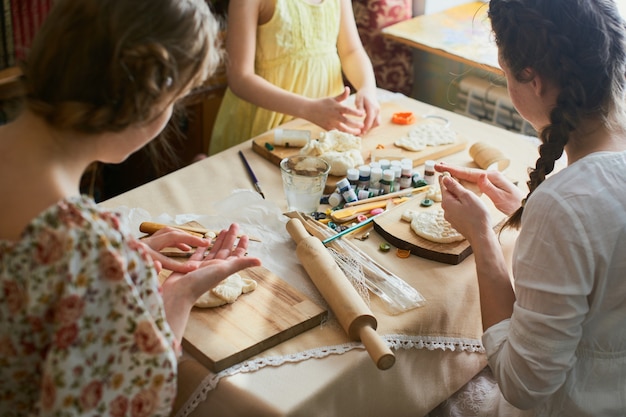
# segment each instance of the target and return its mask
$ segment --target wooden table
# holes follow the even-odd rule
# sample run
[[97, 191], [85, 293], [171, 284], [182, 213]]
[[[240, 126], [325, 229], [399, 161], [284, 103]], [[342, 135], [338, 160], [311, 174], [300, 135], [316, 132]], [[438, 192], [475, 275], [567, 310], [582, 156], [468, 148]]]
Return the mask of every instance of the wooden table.
[[[379, 322], [378, 333], [395, 340], [396, 364], [385, 372], [377, 369], [364, 349], [353, 349], [343, 352], [341, 344], [350, 342], [346, 336], [335, 332], [332, 325], [312, 329], [269, 350], [258, 369], [214, 375], [191, 357], [180, 362], [179, 371], [178, 415], [205, 416], [365, 416], [388, 415], [396, 417], [424, 415], [467, 382], [487, 364], [484, 354], [461, 349], [453, 343], [437, 343], [438, 338], [423, 329], [457, 327], [463, 331], [446, 340], [465, 337], [463, 332], [473, 333], [480, 346], [480, 311], [473, 255], [458, 265], [448, 265], [413, 256], [402, 260], [392, 251], [384, 253], [377, 250], [382, 238], [372, 231], [370, 238], [363, 242], [353, 241], [365, 252], [413, 286], [427, 299], [427, 305], [396, 316], [387, 314], [373, 295], [371, 307]], [[253, 189], [236, 152], [242, 150], [262, 185], [266, 198], [281, 210], [287, 209], [278, 166], [254, 153], [249, 141], [102, 203], [106, 207], [143, 208], [153, 216], [162, 214], [207, 213], [215, 202], [228, 198], [234, 189]], [[480, 140], [498, 146], [513, 159], [506, 173], [525, 184], [526, 168], [534, 162], [537, 154], [535, 147], [518, 135], [402, 96], [394, 95], [396, 103], [421, 115], [428, 114], [447, 117], [453, 127], [471, 142]], [[313, 345], [335, 353], [292, 362], [287, 354], [305, 351]], [[466, 151], [443, 158], [450, 163], [470, 165], [471, 159]], [[501, 238], [506, 257], [510, 259], [515, 235], [507, 232]], [[400, 321], [412, 336], [394, 334], [394, 329]], [[283, 358], [279, 366], [272, 366], [277, 357]], [[294, 242], [285, 242], [287, 248], [295, 247]], [[389, 121], [383, 121], [382, 129], [389, 125]]]
[[435, 14], [418, 16], [384, 28], [382, 32], [385, 37], [408, 45], [414, 48], [422, 50], [493, 73], [497, 75], [502, 75], [502, 71], [498, 64], [497, 49], [492, 37], [490, 23], [487, 17], [488, 4], [482, 1], [474, 1]]

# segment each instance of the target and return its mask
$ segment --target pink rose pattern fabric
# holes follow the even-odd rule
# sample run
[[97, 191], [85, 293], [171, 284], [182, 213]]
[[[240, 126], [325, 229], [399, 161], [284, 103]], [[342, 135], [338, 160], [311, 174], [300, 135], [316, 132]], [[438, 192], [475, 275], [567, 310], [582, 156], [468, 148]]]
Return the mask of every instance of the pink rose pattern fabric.
[[30, 224], [19, 242], [0, 241], [0, 413], [3, 417], [33, 415], [58, 416], [169, 416], [176, 392], [176, 341], [165, 319], [156, 271], [148, 255], [121, 224], [118, 215], [98, 208], [88, 197], [75, 197], [61, 202], [45, 211]]
[[381, 32], [383, 28], [412, 17], [412, 0], [352, 0], [353, 8], [360, 37], [373, 65], [378, 87], [410, 96], [413, 84], [412, 52], [410, 47], [384, 38]]

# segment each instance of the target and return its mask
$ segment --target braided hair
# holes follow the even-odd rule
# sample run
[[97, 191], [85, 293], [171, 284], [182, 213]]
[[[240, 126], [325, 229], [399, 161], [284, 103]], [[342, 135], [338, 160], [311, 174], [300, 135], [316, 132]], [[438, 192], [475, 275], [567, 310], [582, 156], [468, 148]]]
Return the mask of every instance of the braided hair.
[[525, 201], [553, 170], [556, 162], [561, 156], [572, 132], [578, 128], [582, 118], [599, 117], [609, 126], [617, 121], [624, 110], [624, 94], [626, 78], [626, 40], [624, 23], [613, 0], [491, 0], [488, 13], [500, 56], [518, 82], [531, 82], [528, 69], [553, 83], [559, 90], [555, 106], [550, 113], [550, 123], [538, 132], [542, 143], [539, 148], [539, 155], [534, 168], [529, 168], [529, 193], [522, 205], [508, 220], [505, 226], [519, 228]]

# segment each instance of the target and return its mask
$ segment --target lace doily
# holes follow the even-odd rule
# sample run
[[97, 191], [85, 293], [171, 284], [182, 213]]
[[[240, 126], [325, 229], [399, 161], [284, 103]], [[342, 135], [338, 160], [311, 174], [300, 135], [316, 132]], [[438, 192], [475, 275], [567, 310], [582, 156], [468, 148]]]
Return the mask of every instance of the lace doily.
[[[209, 371], [207, 377], [202, 381], [194, 392], [177, 412], [175, 417], [187, 417], [202, 402], [206, 399], [207, 394], [214, 389], [222, 378], [238, 374], [257, 371], [267, 366], [278, 366], [288, 363], [294, 363], [312, 359], [319, 359], [335, 354], [342, 354], [355, 349], [365, 349], [363, 344], [359, 342], [352, 342], [343, 344], [318, 348], [283, 356], [274, 356], [249, 360], [233, 366], [218, 373], [213, 373]], [[391, 349], [420, 349], [437, 350], [435, 349], [476, 353], [485, 353], [481, 340], [468, 339], [397, 335], [383, 335], [382, 337]]]

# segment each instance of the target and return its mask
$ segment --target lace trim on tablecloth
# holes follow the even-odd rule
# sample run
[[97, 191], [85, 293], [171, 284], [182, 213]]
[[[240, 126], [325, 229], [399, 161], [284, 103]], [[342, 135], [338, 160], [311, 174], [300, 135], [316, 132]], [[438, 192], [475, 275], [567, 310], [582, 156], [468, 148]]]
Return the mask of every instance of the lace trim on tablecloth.
[[[364, 345], [358, 341], [343, 344], [323, 347], [287, 355], [258, 358], [240, 363], [215, 374], [209, 371], [207, 376], [199, 385], [194, 392], [176, 414], [175, 417], [187, 417], [201, 402], [205, 400], [208, 393], [214, 389], [222, 378], [238, 374], [257, 371], [267, 366], [278, 366], [288, 363], [294, 363], [312, 359], [322, 358], [335, 354], [342, 354], [355, 349], [364, 349]], [[391, 349], [412, 349], [445, 350], [476, 353], [484, 353], [485, 351], [481, 341], [477, 339], [471, 339], [428, 336], [411, 336], [394, 334], [381, 336]]]

